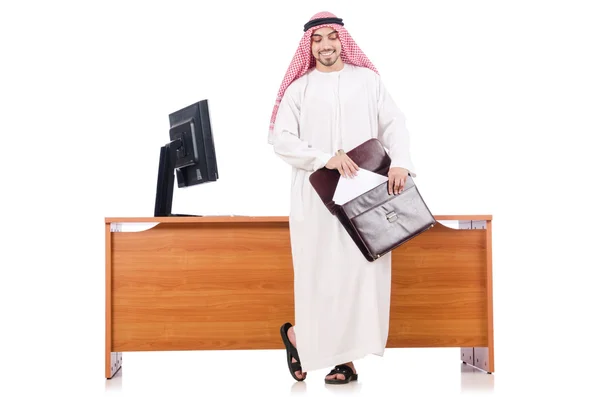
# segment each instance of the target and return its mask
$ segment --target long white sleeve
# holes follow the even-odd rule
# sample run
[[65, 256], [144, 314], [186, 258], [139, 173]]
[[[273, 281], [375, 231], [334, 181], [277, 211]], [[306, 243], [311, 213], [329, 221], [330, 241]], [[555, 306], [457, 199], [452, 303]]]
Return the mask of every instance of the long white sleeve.
[[416, 176], [415, 169], [410, 154], [410, 145], [409, 132], [407, 129], [404, 115], [395, 103], [379, 77], [378, 76], [379, 86], [378, 111], [378, 129], [378, 138], [388, 150], [391, 158], [391, 163], [390, 167], [401, 167], [407, 169], [412, 177]]
[[273, 145], [275, 153], [286, 162], [292, 166], [301, 169], [309, 171], [315, 171], [323, 167], [335, 155], [332, 153], [327, 153], [312, 147], [305, 141], [300, 138], [299, 133], [299, 127], [300, 111], [296, 95], [295, 86], [291, 85], [285, 93], [279, 106], [278, 113], [273, 132]]

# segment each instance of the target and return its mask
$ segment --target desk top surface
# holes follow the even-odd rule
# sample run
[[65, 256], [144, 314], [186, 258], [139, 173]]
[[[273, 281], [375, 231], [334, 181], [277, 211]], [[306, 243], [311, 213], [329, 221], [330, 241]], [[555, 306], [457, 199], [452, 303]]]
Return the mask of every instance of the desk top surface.
[[[161, 217], [105, 217], [105, 224], [116, 223], [144, 223], [148, 222], [159, 223], [237, 223], [243, 222], [267, 223], [286, 223], [290, 220], [288, 216], [243, 216], [239, 215], [233, 216], [218, 216], [209, 215], [205, 216], [183, 216]], [[491, 221], [493, 215], [434, 215], [434, 218], [438, 221], [468, 220]]]

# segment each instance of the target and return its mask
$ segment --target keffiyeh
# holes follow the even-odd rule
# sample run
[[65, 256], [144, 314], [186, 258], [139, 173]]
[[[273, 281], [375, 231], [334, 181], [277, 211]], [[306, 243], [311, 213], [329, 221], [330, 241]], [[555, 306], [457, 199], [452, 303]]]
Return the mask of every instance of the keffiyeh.
[[279, 106], [283, 96], [290, 84], [316, 66], [316, 61], [312, 54], [311, 47], [311, 37], [314, 31], [326, 26], [337, 30], [342, 49], [340, 56], [343, 62], [357, 66], [366, 67], [377, 73], [379, 72], [354, 41], [343, 25], [342, 19], [338, 18], [333, 14], [329, 12], [319, 12], [312, 17], [305, 25], [305, 31], [303, 36], [300, 41], [298, 48], [285, 75], [278, 92], [272, 114], [269, 132], [269, 142], [271, 142], [271, 138]]

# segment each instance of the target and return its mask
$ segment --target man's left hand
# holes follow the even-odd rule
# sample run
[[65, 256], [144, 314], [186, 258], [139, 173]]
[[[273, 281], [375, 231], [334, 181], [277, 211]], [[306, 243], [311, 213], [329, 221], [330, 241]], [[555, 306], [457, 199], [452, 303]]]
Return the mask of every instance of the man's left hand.
[[388, 190], [389, 194], [399, 194], [403, 190], [408, 174], [408, 170], [400, 167], [393, 167], [389, 169], [388, 176]]

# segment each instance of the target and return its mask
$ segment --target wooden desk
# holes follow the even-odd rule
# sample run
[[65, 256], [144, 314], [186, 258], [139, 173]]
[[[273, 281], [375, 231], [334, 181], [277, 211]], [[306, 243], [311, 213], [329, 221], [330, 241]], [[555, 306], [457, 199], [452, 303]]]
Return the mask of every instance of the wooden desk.
[[[248, 349], [284, 349], [278, 330], [285, 321], [294, 322], [293, 274], [288, 217], [207, 217], [141, 218], [106, 218], [106, 325], [105, 376], [110, 379], [122, 366], [122, 352], [142, 351]], [[436, 226], [393, 251], [393, 267], [389, 348], [408, 347], [460, 347], [462, 361], [490, 373], [494, 371], [492, 280], [492, 216], [436, 216]], [[448, 227], [439, 222], [456, 220], [457, 228]]]

